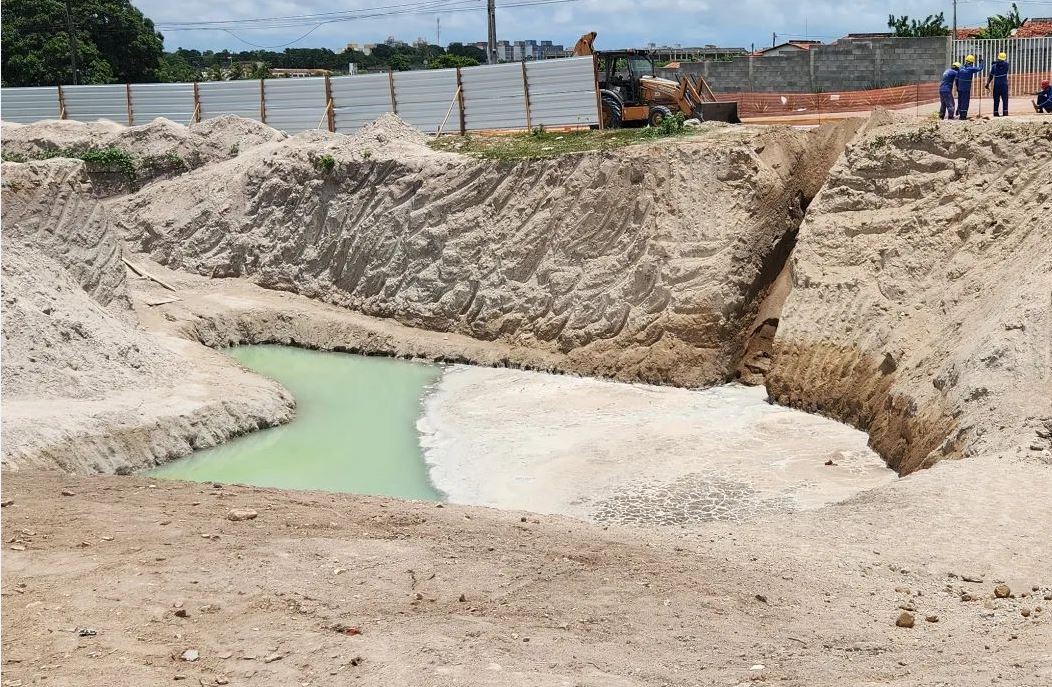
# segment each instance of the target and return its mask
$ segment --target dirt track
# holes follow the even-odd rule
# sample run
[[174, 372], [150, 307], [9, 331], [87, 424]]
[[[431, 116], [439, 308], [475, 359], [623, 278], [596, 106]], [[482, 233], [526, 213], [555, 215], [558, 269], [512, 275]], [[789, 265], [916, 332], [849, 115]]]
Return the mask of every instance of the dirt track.
[[[572, 520], [496, 511], [325, 494], [167, 483], [129, 478], [6, 474], [3, 487], [4, 508], [4, 679], [31, 684], [84, 684], [137, 685], [166, 683], [181, 676], [191, 683], [338, 685], [353, 677], [365, 684], [494, 685], [735, 685], [755, 678], [787, 685], [982, 685], [1000, 676], [1007, 684], [1038, 687], [1052, 681], [1052, 602], [1040, 598], [1052, 592], [1047, 524], [1052, 516], [1044, 488], [1052, 478], [1050, 467], [1026, 474], [978, 460], [937, 467], [878, 494], [802, 516], [730, 529], [721, 525], [693, 538], [594, 527]], [[1017, 497], [995, 517], [975, 517], [1008, 486]], [[1004, 579], [1018, 594], [1038, 585], [1040, 593], [1022, 598], [993, 600], [993, 585]], [[895, 627], [901, 604], [916, 607], [914, 628]], [[258, 519], [231, 523], [226, 516], [232, 508], [255, 508]], [[911, 535], [921, 523], [940, 535], [921, 539]], [[201, 653], [194, 663], [177, 658], [188, 648]], [[983, 576], [983, 583], [967, 583], [949, 574]], [[95, 637], [78, 638], [72, 628], [96, 629]], [[362, 630], [351, 637], [332, 628], [343, 625]], [[960, 601], [961, 589], [983, 600]], [[938, 495], [955, 491], [953, 504]]]

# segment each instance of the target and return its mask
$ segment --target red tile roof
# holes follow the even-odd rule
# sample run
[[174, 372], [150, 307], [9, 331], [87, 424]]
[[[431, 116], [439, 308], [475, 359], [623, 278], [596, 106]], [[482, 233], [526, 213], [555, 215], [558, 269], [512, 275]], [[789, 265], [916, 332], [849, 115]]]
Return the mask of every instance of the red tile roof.
[[965, 28], [957, 28], [956, 37], [959, 40], [971, 39], [976, 37], [982, 29], [978, 27], [969, 27]]
[[1036, 18], [1032, 19], [1028, 19], [1017, 31], [1014, 38], [1028, 38], [1052, 36], [1052, 18]]

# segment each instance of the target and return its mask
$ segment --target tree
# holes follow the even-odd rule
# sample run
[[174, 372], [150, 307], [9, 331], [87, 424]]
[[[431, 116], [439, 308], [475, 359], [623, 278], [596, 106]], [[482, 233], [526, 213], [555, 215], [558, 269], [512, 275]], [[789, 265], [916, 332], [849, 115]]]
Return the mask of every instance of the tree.
[[272, 78], [271, 68], [269, 64], [265, 62], [258, 62], [250, 75], [250, 79], [267, 79]]
[[[163, 36], [154, 29], [154, 24], [127, 0], [73, 0], [69, 5], [77, 56], [77, 82], [82, 83], [143, 82], [158, 80], [163, 50]], [[57, 0], [0, 0], [0, 26], [2, 30], [2, 70], [4, 85], [19, 86], [54, 85], [74, 81], [64, 2]]]
[[448, 44], [447, 53], [463, 57], [474, 59], [479, 65], [487, 60], [485, 51], [473, 45], [467, 45], [457, 42]]
[[946, 25], [944, 12], [936, 15], [929, 15], [923, 20], [919, 21], [915, 19], [911, 20], [908, 16], [897, 17], [889, 14], [888, 27], [893, 29], [896, 37], [921, 37], [946, 36], [950, 34], [950, 28]]
[[158, 73], [159, 81], [164, 82], [196, 82], [201, 80], [201, 69], [192, 65], [184, 56], [177, 51], [176, 53], [167, 54], [162, 57], [161, 64]]
[[208, 69], [208, 81], [224, 81], [224, 75], [221, 66], [218, 62], [213, 62]]
[[241, 80], [245, 78], [244, 70], [240, 62], [234, 62], [233, 64], [227, 73], [227, 79], [232, 81]]
[[408, 71], [412, 68], [412, 64], [409, 58], [405, 55], [401, 54], [396, 54], [387, 62], [390, 68], [395, 71]]
[[448, 53], [430, 61], [428, 66], [432, 69], [449, 68], [477, 66], [479, 62], [472, 58]]
[[1027, 20], [1021, 17], [1017, 4], [1013, 2], [1011, 11], [1006, 15], [994, 15], [987, 18], [987, 27], [980, 30], [977, 37], [983, 39], [1006, 39], [1011, 37], [1013, 31], [1023, 25]]

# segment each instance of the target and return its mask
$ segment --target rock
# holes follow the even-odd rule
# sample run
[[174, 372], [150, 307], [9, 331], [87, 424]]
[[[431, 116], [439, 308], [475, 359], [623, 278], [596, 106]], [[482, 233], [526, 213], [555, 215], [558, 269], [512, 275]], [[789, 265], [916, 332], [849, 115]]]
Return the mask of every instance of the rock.
[[186, 609], [182, 608], [178, 608], [173, 611], [173, 616], [181, 618], [185, 618], [189, 615]]
[[1050, 601], [1052, 601], [1052, 593], [1048, 593], [1043, 596], [1043, 600]]
[[932, 623], [936, 623], [940, 620], [939, 619], [937, 615], [927, 615], [925, 618], [926, 622]]
[[256, 519], [258, 516], [258, 512], [252, 509], [238, 509], [236, 508], [229, 511], [227, 515], [227, 519], [235, 522]]
[[0, 502], [0, 507], [7, 507], [14, 504], [14, 501], [10, 499]]
[[199, 654], [198, 650], [194, 649], [186, 649], [180, 656], [181, 659], [188, 662], [196, 662], [199, 658]]
[[696, 118], [686, 119], [683, 124], [684, 128], [699, 128], [702, 126], [702, 122]]
[[830, 460], [825, 461], [824, 465], [827, 466], [836, 466], [836, 464], [832, 459], [828, 459]]
[[768, 600], [766, 596], [761, 594], [756, 594], [754, 598], [758, 601], [764, 603], [768, 603]]
[[912, 612], [917, 610], [915, 606], [912, 602], [905, 602], [899, 605], [899, 609]]
[[520, 520], [520, 522], [525, 523], [527, 522], [527, 518], [525, 517], [521, 517]]
[[23, 545], [19, 544], [15, 544], [9, 547], [11, 550], [18, 551], [25, 551], [26, 549], [27, 548]]
[[994, 594], [996, 598], [1007, 598], [1011, 596], [1011, 591], [1008, 585], [1004, 584], [998, 584], [994, 589]]
[[424, 598], [422, 594], [422, 593], [417, 592], [419, 593], [416, 593], [415, 598], [418, 601], [422, 601]]
[[199, 611], [203, 613], [210, 614], [216, 613], [220, 610], [220, 606], [215, 604], [206, 604], [199, 607]]
[[77, 495], [73, 491], [69, 490], [63, 490], [59, 493], [63, 496], [69, 497]]
[[898, 617], [895, 622], [896, 626], [904, 628], [913, 628], [915, 623], [915, 618], [910, 612], [903, 611]]
[[263, 660], [264, 663], [271, 663], [283, 659], [283, 655], [279, 653], [273, 653], [264, 657]]
[[1031, 615], [1031, 611], [1028, 607], [1024, 607], [1020, 609], [1020, 612], [1023, 617], [1028, 617]]
[[231, 658], [234, 654], [230, 651], [224, 651], [218, 655], [219, 658], [225, 660]]
[[965, 592], [960, 594], [960, 598], [962, 602], [967, 602], [974, 601], [978, 598], [972, 594]]
[[963, 574], [959, 577], [964, 581], [974, 583], [982, 583], [983, 579], [981, 576], [972, 574]]
[[466, 602], [466, 598], [465, 594], [461, 594], [459, 597], [458, 601], [464, 603], [462, 602]]

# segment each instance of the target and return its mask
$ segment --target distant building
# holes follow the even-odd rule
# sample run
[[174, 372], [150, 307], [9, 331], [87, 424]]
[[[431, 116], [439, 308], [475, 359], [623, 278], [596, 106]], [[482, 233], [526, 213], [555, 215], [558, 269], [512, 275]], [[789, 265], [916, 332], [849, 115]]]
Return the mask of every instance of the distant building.
[[821, 41], [807, 40], [794, 40], [774, 46], [770, 48], [760, 50], [756, 54], [764, 56], [776, 56], [796, 53], [797, 52], [810, 50], [814, 46], [821, 45]]
[[270, 70], [273, 78], [301, 78], [327, 76], [331, 76], [331, 71], [326, 69], [313, 69], [307, 68], [303, 69], [293, 68], [275, 68]]
[[375, 48], [375, 44], [371, 43], [360, 44], [356, 43], [348, 43], [345, 48], [345, 50], [351, 50], [360, 52], [366, 55], [371, 55], [374, 48]]
[[849, 33], [840, 40], [871, 40], [889, 38], [895, 37], [895, 34], [891, 32], [870, 32], [866, 33]]
[[[503, 39], [496, 43], [497, 62], [511, 62], [539, 60], [565, 56], [567, 52], [563, 45], [555, 44], [551, 41], [539, 41], [532, 39], [528, 39], [511, 42]], [[485, 52], [487, 48], [487, 42], [477, 42], [473, 44]]]

